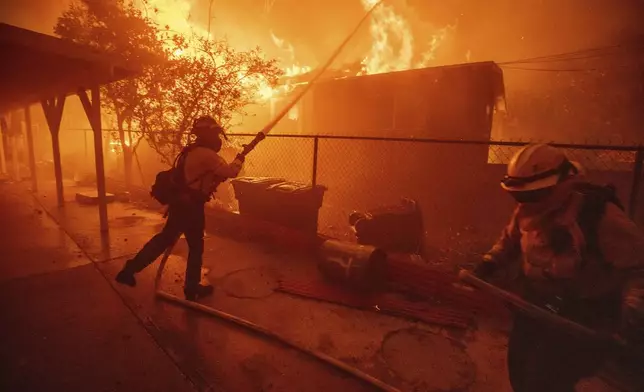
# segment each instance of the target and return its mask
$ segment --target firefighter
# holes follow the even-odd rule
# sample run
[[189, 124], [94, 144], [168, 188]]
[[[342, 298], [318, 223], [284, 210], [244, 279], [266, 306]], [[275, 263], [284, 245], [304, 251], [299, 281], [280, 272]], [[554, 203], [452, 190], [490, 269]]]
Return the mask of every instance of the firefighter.
[[184, 149], [177, 160], [177, 167], [183, 175], [182, 184], [178, 193], [169, 204], [166, 223], [163, 229], [146, 244], [133, 259], [127, 261], [116, 277], [117, 282], [134, 287], [136, 284], [135, 275], [153, 262], [183, 233], [186, 239], [189, 249], [184, 287], [185, 299], [194, 300], [212, 294], [213, 286], [200, 284], [203, 251], [204, 249], [205, 205], [219, 184], [227, 179], [236, 177], [242, 169], [244, 157], [240, 154], [229, 164], [218, 154], [222, 146], [222, 137], [226, 137], [223, 129], [211, 116], [204, 116], [196, 119], [193, 124], [192, 132], [196, 137], [196, 141]]
[[[644, 233], [626, 216], [612, 187], [592, 184], [585, 179], [580, 165], [569, 160], [561, 150], [546, 144], [532, 144], [521, 149], [511, 160], [501, 186], [518, 202], [513, 214], [498, 240], [473, 271], [481, 278], [488, 279], [498, 276], [497, 271], [509, 272], [514, 265], [520, 293], [527, 300], [549, 308], [563, 316], [585, 324], [611, 336], [615, 333], [637, 352], [642, 352], [644, 332]], [[591, 342], [563, 334], [516, 313], [508, 348], [508, 367], [511, 385], [516, 392], [573, 392], [578, 380], [595, 375], [608, 358], [614, 358], [613, 346], [595, 341]]]

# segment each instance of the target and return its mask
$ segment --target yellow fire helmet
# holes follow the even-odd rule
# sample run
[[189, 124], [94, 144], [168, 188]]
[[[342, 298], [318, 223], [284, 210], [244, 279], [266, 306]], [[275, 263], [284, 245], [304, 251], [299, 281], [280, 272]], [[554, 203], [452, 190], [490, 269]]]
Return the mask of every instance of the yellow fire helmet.
[[570, 161], [561, 149], [545, 144], [530, 144], [520, 149], [512, 158], [507, 168], [507, 174], [500, 184], [505, 191], [515, 192], [532, 191], [552, 187], [559, 183], [562, 179], [572, 175], [580, 174], [583, 170], [580, 164], [577, 162]]

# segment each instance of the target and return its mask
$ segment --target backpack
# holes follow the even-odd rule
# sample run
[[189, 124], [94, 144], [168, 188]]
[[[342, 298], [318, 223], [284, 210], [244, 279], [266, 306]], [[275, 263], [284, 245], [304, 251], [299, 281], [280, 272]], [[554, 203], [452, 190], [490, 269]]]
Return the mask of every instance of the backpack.
[[155, 178], [155, 181], [151, 188], [150, 195], [162, 205], [167, 205], [174, 201], [179, 194], [188, 186], [185, 183], [184, 169], [185, 155], [194, 148], [194, 145], [189, 145], [182, 150], [175, 159], [174, 163], [170, 169], [158, 173]]
[[597, 229], [605, 213], [607, 204], [611, 203], [615, 205], [623, 211], [625, 211], [624, 206], [617, 196], [615, 186], [611, 184], [607, 185], [599, 185], [587, 183], [582, 183], [577, 186], [577, 190], [584, 195], [584, 202], [577, 218], [577, 222], [585, 238], [587, 250], [585, 251], [600, 257], [600, 260], [605, 262], [599, 245]]

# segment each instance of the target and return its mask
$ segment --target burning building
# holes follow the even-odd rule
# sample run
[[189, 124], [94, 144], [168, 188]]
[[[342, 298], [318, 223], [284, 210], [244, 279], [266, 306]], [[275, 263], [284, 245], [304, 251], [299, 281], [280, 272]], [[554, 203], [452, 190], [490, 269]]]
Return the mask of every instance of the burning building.
[[[496, 109], [505, 109], [503, 71], [493, 62], [482, 62], [360, 76], [339, 76], [337, 71], [315, 85], [312, 90], [276, 129], [276, 133], [304, 133], [308, 134], [374, 137], [449, 139], [468, 140], [490, 140], [493, 114]], [[290, 99], [290, 95], [272, 97], [268, 117], [274, 115], [276, 109]], [[294, 91], [304, 83], [296, 80]]]

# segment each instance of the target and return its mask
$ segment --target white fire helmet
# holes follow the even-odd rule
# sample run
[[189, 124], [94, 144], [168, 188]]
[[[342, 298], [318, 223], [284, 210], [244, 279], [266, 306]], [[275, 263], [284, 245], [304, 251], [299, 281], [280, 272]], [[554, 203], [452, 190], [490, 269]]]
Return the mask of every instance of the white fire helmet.
[[561, 149], [546, 144], [530, 144], [520, 149], [512, 158], [507, 168], [507, 174], [501, 183], [502, 188], [507, 191], [516, 192], [533, 191], [555, 186], [564, 178], [573, 175], [583, 174], [583, 168], [578, 162], [570, 161]]

